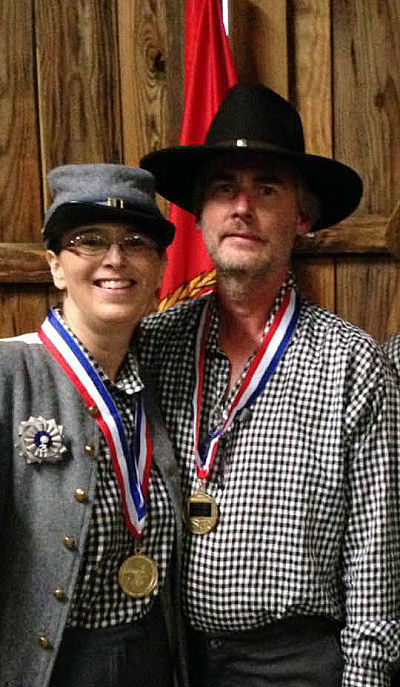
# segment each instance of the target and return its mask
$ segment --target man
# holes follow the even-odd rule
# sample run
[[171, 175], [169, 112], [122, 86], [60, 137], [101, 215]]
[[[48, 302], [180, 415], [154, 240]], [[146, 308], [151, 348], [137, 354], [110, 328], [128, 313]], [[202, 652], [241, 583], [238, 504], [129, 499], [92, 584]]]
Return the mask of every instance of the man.
[[[400, 335], [397, 334], [390, 337], [384, 344], [384, 349], [387, 354], [393, 365], [398, 385], [400, 384]], [[396, 665], [395, 671], [392, 678], [391, 687], [400, 687], [400, 659]]]
[[142, 327], [143, 361], [158, 377], [162, 408], [180, 466], [188, 530], [184, 554], [184, 607], [188, 625], [191, 682], [192, 686], [235, 687], [311, 687], [382, 687], [389, 684], [390, 666], [399, 652], [398, 613], [399, 552], [398, 497], [396, 486], [399, 399], [389, 367], [379, 347], [365, 333], [300, 297], [290, 271], [290, 259], [296, 237], [339, 222], [356, 208], [363, 188], [356, 172], [333, 160], [305, 154], [301, 120], [292, 106], [267, 87], [238, 85], [231, 89], [214, 118], [204, 146], [172, 148], [147, 155], [140, 164], [155, 174], [157, 190], [171, 201], [194, 213], [218, 272], [216, 292], [149, 318]]
[[[165, 247], [173, 240], [174, 228], [160, 213], [154, 201], [154, 180], [148, 172], [128, 166], [108, 164], [58, 166], [48, 176], [53, 201], [45, 217], [44, 237], [53, 280], [63, 299], [59, 307], [51, 310], [38, 332], [0, 341], [0, 687], [154, 687], [172, 687], [178, 647], [179, 596], [171, 597], [171, 580], [179, 579], [173, 551], [181, 547], [181, 504], [176, 463], [151, 392], [150, 380], [142, 375], [130, 343], [139, 319], [150, 310], [165, 267]], [[185, 685], [184, 663], [178, 670]]]

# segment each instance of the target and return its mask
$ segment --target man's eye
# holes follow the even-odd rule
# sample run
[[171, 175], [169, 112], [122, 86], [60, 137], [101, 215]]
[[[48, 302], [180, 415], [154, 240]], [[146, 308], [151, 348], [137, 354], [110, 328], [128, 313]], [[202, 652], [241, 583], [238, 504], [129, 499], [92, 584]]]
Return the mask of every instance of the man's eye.
[[233, 189], [233, 184], [228, 182], [219, 182], [212, 185], [211, 190], [212, 193], [216, 193], [225, 194], [231, 193]]
[[271, 195], [274, 191], [274, 187], [270, 184], [260, 184], [259, 187], [259, 191], [260, 195], [267, 196]]

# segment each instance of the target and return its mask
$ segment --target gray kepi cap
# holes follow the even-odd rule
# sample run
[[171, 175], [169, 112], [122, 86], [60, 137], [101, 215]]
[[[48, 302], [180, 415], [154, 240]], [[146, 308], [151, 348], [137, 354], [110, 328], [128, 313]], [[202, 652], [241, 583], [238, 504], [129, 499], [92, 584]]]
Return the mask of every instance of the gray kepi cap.
[[47, 177], [52, 197], [52, 202], [45, 216], [43, 232], [46, 246], [55, 250], [59, 248], [59, 240], [63, 233], [77, 226], [83, 226], [93, 223], [104, 223], [109, 222], [130, 225], [150, 236], [162, 249], [172, 242], [175, 230], [174, 225], [164, 218], [155, 202], [154, 180], [152, 174], [144, 170], [125, 165], [100, 163], [98, 164], [70, 164], [57, 167], [50, 171]]

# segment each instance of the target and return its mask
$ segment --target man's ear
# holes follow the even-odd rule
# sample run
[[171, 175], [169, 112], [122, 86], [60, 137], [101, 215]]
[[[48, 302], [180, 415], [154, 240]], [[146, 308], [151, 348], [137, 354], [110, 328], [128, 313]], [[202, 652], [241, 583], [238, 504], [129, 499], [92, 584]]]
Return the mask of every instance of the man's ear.
[[296, 229], [296, 233], [298, 236], [302, 236], [308, 233], [312, 230], [313, 224], [311, 220], [304, 217], [300, 215], [298, 215], [297, 225]]
[[50, 250], [46, 250], [45, 256], [49, 265], [53, 280], [55, 286], [60, 290], [65, 290], [66, 287], [65, 282], [64, 271], [60, 260], [59, 255]]

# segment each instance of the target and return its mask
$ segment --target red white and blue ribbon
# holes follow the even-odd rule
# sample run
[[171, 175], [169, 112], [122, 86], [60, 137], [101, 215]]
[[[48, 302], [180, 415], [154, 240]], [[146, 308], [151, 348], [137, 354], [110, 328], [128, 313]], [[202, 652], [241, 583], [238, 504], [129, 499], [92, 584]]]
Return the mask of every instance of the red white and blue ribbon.
[[43, 344], [62, 369], [78, 391], [87, 407], [96, 406], [99, 412], [94, 418], [103, 434], [109, 448], [113, 467], [117, 478], [121, 496], [122, 507], [129, 531], [135, 538], [140, 539], [145, 522], [146, 512], [146, 500], [152, 460], [152, 445], [149, 427], [144, 410], [142, 397], [138, 401], [135, 413], [134, 442], [129, 445], [124, 427], [117, 408], [111, 396], [90, 361], [51, 309], [38, 332]]
[[208, 305], [203, 310], [199, 324], [196, 343], [196, 368], [195, 385], [192, 403], [192, 408], [194, 447], [197, 474], [199, 478], [206, 479], [211, 470], [221, 437], [233, 424], [235, 419], [243, 408], [250, 408], [264, 389], [268, 381], [272, 376], [292, 337], [298, 318], [300, 307], [295, 289], [289, 288], [286, 292], [280, 307], [276, 314], [272, 323], [264, 332], [263, 340], [252, 361], [241, 383], [239, 388], [226, 412], [224, 421], [212, 434], [203, 449], [200, 448], [200, 423], [204, 370], [206, 340], [209, 326], [210, 312]]

